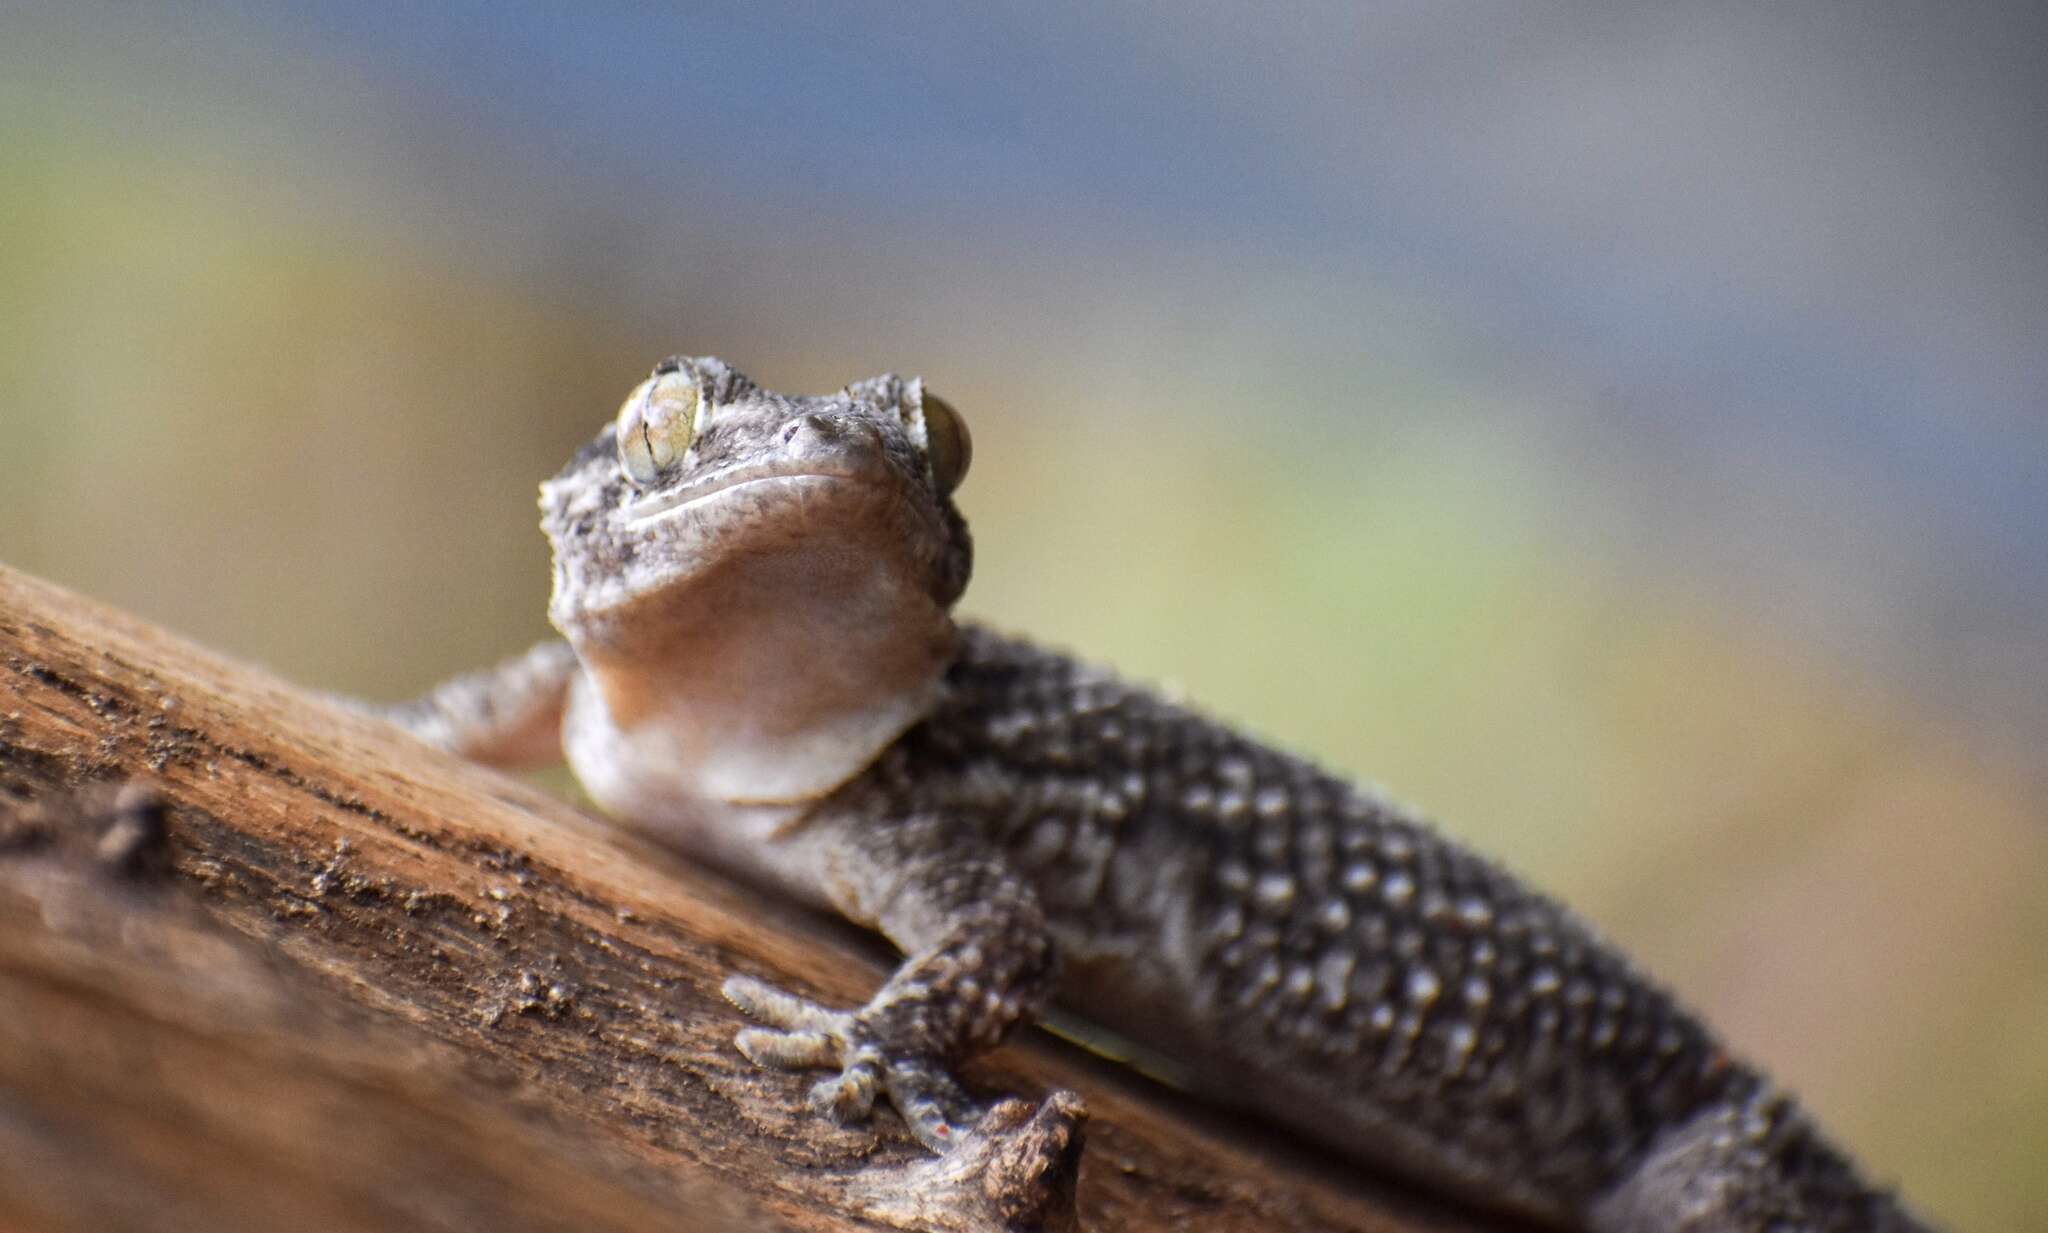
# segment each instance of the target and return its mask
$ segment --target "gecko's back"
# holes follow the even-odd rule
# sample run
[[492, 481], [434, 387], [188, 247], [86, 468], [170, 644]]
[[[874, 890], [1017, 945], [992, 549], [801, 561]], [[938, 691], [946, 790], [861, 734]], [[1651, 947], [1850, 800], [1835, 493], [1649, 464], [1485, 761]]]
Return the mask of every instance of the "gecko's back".
[[962, 849], [999, 845], [1036, 890], [1068, 968], [1057, 995], [1061, 1003], [1180, 1062], [1198, 1089], [1475, 1200], [1566, 1223], [1578, 1218], [1689, 1121], [1729, 1119], [1739, 1153], [1769, 1159], [1797, 1181], [1824, 1228], [1873, 1229], [1886, 1202], [1863, 1191], [1846, 1161], [1756, 1072], [1730, 1059], [1703, 1025], [1572, 914], [1399, 807], [1190, 710], [1064, 657], [969, 626], [941, 708], [845, 792], [846, 820], [937, 813], [959, 820]]

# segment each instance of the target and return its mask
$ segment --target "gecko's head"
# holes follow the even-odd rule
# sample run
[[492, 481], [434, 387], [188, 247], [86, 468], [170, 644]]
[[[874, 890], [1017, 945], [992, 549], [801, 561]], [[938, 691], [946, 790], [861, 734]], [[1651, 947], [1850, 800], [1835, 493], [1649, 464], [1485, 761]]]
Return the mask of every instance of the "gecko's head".
[[551, 617], [567, 634], [595, 636], [644, 612], [712, 611], [734, 620], [810, 606], [821, 623], [843, 610], [847, 619], [871, 620], [895, 601], [947, 608], [965, 587], [972, 557], [966, 528], [950, 497], [967, 469], [970, 442], [963, 421], [916, 378], [876, 377], [827, 396], [785, 396], [765, 391], [716, 358], [671, 358], [630, 392], [614, 421], [541, 488], [542, 525], [553, 546], [555, 565]]

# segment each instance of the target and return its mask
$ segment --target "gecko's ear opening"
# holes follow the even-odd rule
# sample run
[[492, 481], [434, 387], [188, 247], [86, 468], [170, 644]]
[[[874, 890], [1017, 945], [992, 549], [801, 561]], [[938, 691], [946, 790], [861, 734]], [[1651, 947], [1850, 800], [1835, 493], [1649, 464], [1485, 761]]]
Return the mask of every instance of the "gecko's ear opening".
[[968, 470], [972, 456], [972, 442], [965, 421], [951, 405], [928, 391], [923, 391], [921, 400], [926, 438], [927, 456], [935, 485], [941, 493], [949, 494], [958, 487]]

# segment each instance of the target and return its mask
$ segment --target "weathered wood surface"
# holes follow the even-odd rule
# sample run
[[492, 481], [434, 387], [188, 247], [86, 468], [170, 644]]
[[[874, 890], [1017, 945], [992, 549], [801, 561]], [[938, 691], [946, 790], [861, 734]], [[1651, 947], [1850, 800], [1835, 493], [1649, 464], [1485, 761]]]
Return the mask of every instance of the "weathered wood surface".
[[[865, 1127], [836, 1127], [804, 1109], [810, 1076], [757, 1072], [730, 1047], [739, 1018], [716, 994], [727, 973], [748, 972], [848, 1004], [863, 998], [883, 971], [878, 951], [845, 930], [728, 883], [520, 782], [450, 759], [253, 669], [196, 648], [142, 622], [0, 566], [0, 816], [92, 784], [142, 780], [167, 802], [161, 871], [121, 875], [78, 834], [0, 841], [0, 1230], [311, 1229], [817, 1229], [968, 1226], [989, 1219], [947, 1199], [987, 1179], [981, 1166], [944, 1173], [885, 1112]], [[967, 1074], [987, 1094], [1079, 1090], [1090, 1112], [1077, 1194], [1081, 1227], [1092, 1230], [1455, 1230], [1491, 1227], [1228, 1118], [1033, 1031]], [[1073, 1143], [1055, 1133], [1035, 1143], [1049, 1172], [1070, 1167]], [[1072, 1115], [1062, 1104], [1017, 1131], [1026, 1136]]]

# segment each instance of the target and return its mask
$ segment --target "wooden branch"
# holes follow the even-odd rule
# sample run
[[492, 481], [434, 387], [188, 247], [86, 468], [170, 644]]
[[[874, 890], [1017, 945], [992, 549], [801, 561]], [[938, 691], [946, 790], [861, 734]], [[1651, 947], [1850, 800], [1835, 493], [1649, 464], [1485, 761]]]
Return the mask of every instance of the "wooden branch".
[[[1069, 1097], [1004, 1106], [976, 1156], [927, 1157], [887, 1112], [865, 1126], [837, 1127], [805, 1109], [808, 1076], [757, 1071], [730, 1046], [740, 1018], [716, 993], [726, 974], [746, 971], [843, 1004], [862, 1000], [884, 973], [876, 948], [841, 928], [724, 881], [517, 781], [444, 757], [397, 732], [60, 589], [0, 567], [0, 822], [0, 950], [0, 1228], [15, 1229], [933, 1229], [1071, 1227], [1076, 1155], [1080, 1227], [1092, 1230], [1475, 1230], [1485, 1225], [1196, 1104], [1035, 1031], [968, 1072], [987, 1094], [1080, 1091], [1093, 1120]], [[162, 871], [124, 874], [147, 845], [121, 830], [100, 837], [90, 819], [51, 822], [8, 806], [129, 779], [151, 784], [166, 803]], [[1006, 1169], [1041, 1186], [1042, 1198], [1004, 1207]]]

